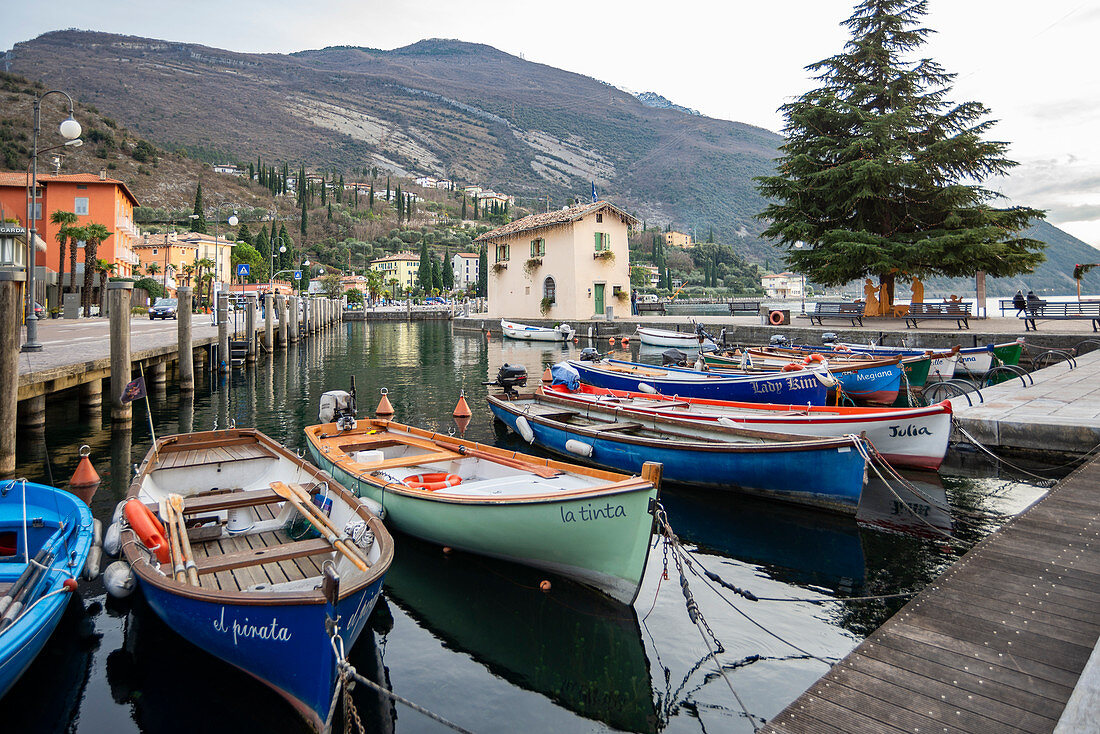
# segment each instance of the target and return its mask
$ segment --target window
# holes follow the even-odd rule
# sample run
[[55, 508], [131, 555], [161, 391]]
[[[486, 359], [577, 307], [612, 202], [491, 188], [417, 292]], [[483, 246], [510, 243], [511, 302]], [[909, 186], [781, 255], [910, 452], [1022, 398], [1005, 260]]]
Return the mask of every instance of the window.
[[611, 239], [609, 233], [595, 232], [595, 251], [599, 252], [611, 249]]
[[498, 244], [496, 247], [496, 262], [507, 262], [510, 258], [510, 246], [506, 244]]
[[600, 212], [596, 214], [596, 222], [598, 223], [602, 223], [603, 221], [603, 217], [602, 212]]
[[75, 187], [79, 190], [85, 190], [88, 188], [86, 184], [79, 184]]
[[89, 211], [89, 197], [76, 197], [74, 200], [74, 213], [77, 215], [88, 215]]
[[159, 254], [158, 253], [158, 249], [157, 248], [153, 248], [152, 250], [152, 254], [155, 255]]
[[530, 244], [530, 253], [531, 257], [543, 257], [545, 254], [545, 240], [539, 237], [538, 239], [532, 240]]
[[544, 279], [543, 288], [543, 298], [548, 300], [551, 303], [556, 303], [556, 285], [554, 280], [551, 276]]

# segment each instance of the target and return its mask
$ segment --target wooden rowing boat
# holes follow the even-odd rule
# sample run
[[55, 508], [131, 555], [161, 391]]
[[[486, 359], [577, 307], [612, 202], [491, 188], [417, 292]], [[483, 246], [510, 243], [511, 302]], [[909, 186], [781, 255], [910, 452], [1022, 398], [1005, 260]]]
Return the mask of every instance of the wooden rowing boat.
[[[338, 619], [343, 646], [350, 649], [368, 619], [393, 556], [393, 541], [378, 517], [330, 477], [255, 429], [233, 429], [166, 437], [158, 440], [143, 462], [127, 494], [126, 516], [131, 522], [121, 533], [122, 551], [151, 607], [169, 627], [206, 651], [247, 672], [282, 695], [316, 731], [323, 730], [337, 676], [337, 662], [325, 621]], [[155, 514], [169, 543], [168, 553], [158, 555], [148, 535], [143, 538], [144, 507]]]
[[500, 324], [503, 333], [506, 337], [519, 340], [553, 342], [572, 341], [576, 331], [568, 324], [560, 324], [554, 327], [533, 326], [506, 320], [502, 318]]
[[388, 421], [372, 420], [340, 432], [334, 422], [306, 428], [307, 443], [313, 460], [354, 493], [380, 503], [390, 526], [430, 542], [552, 571], [597, 589], [628, 605], [635, 599], [648, 555], [653, 520], [651, 513], [659, 490], [660, 466], [639, 463], [640, 478], [529, 456]]

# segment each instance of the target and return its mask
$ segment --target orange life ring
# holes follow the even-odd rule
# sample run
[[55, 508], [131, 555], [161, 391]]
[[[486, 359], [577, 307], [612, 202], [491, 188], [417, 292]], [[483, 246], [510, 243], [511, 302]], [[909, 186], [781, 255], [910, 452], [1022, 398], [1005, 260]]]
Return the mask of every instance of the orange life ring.
[[804, 364], [809, 365], [814, 362], [823, 363], [827, 361], [824, 356], [820, 354], [816, 353], [812, 353], [804, 359]]
[[414, 475], [405, 478], [402, 482], [411, 488], [423, 489], [429, 491], [437, 491], [446, 488], [456, 486], [462, 482], [462, 478], [457, 475], [440, 472]]
[[852, 350], [848, 347], [843, 345], [839, 345], [834, 347], [834, 351], [839, 352], [848, 352]]
[[794, 362], [790, 362], [782, 367], [781, 371], [785, 372], [798, 371], [803, 369], [803, 365]]
[[778, 310], [772, 310], [769, 315], [769, 322], [773, 325], [781, 325], [783, 322], [783, 313]]
[[124, 513], [128, 523], [145, 547], [154, 553], [161, 564], [170, 562], [169, 545], [163, 525], [146, 505], [136, 498], [132, 498], [124, 505]]

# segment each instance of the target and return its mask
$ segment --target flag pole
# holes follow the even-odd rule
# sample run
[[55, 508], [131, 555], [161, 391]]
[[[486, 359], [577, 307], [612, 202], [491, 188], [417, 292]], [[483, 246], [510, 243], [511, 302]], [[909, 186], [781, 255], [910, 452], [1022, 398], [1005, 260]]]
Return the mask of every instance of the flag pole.
[[[148, 393], [148, 389], [146, 385], [144, 400], [145, 398], [148, 422], [153, 443], [155, 459], [159, 462], [159, 451], [157, 447], [157, 440], [155, 434], [154, 425], [151, 413], [151, 408]], [[139, 372], [144, 386], [145, 383], [142, 363], [139, 360]]]

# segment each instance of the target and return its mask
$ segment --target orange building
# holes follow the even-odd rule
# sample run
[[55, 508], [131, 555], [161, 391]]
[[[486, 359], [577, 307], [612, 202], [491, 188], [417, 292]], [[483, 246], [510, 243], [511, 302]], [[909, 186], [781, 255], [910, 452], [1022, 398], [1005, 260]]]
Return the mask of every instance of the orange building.
[[[134, 249], [141, 235], [134, 222], [133, 213], [139, 202], [124, 182], [106, 177], [106, 170], [98, 174], [41, 175], [37, 177], [38, 199], [34, 225], [38, 234], [47, 244], [47, 251], [38, 253], [36, 264], [47, 269], [47, 282], [56, 284], [56, 274], [59, 269], [60, 249], [56, 237], [59, 226], [48, 221], [54, 211], [74, 212], [77, 216], [77, 227], [95, 223], [104, 225], [111, 234], [98, 248], [97, 257], [115, 265], [115, 276], [132, 277], [140, 261]], [[26, 227], [29, 175], [25, 172], [0, 172], [0, 206], [4, 218], [15, 218]], [[77, 259], [77, 274], [83, 273], [83, 243], [79, 243]]]
[[[176, 233], [164, 233], [160, 234], [144, 234], [140, 243], [136, 244], [134, 249], [140, 261], [133, 277], [150, 277], [165, 286], [170, 296], [174, 297], [178, 286], [193, 286], [195, 266], [197, 260], [198, 244], [194, 241], [181, 241]], [[155, 275], [150, 275], [148, 266], [155, 263], [157, 267]]]

